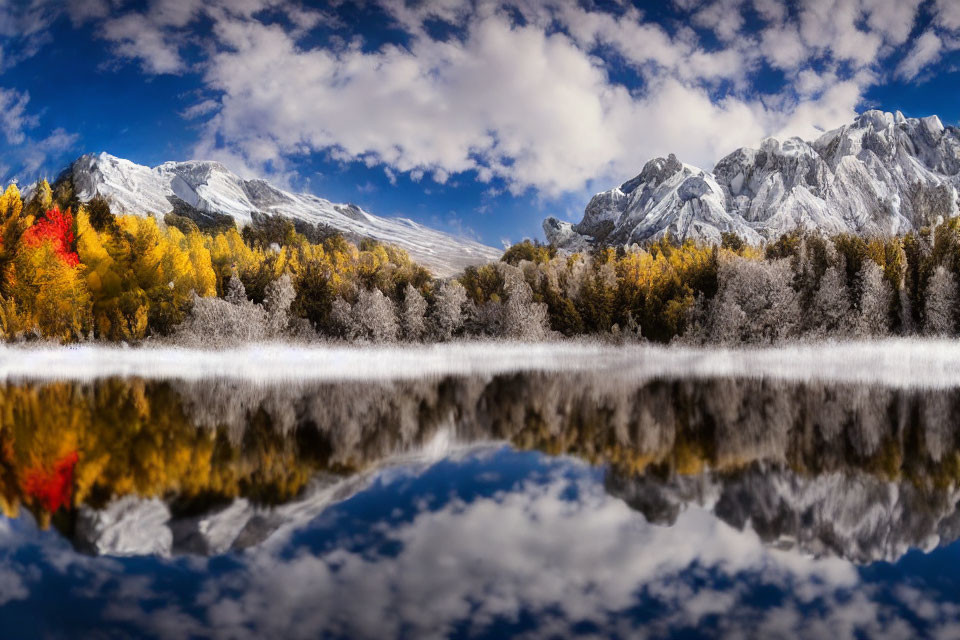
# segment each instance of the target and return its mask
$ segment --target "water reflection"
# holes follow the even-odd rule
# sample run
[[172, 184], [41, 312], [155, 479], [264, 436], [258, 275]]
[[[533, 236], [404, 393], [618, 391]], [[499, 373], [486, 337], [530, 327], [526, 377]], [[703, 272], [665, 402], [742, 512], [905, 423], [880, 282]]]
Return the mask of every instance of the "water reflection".
[[[912, 637], [960, 630], [960, 607], [953, 604], [960, 564], [960, 446], [954, 426], [960, 390], [927, 391], [747, 380], [621, 382], [604, 373], [507, 375], [394, 382], [273, 386], [216, 381], [201, 384], [118, 379], [87, 383], [20, 383], [0, 387], [0, 595], [0, 623], [29, 635], [107, 631], [106, 635], [261, 637], [330, 637], [565, 636], [763, 636]], [[62, 609], [54, 619], [43, 614], [53, 601]]]

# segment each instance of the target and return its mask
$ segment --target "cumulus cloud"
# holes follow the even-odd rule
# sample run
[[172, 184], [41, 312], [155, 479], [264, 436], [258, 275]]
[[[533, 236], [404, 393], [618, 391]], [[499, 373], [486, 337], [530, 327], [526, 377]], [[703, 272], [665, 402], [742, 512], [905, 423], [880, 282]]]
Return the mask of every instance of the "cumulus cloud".
[[938, 25], [949, 30], [960, 30], [960, 4], [952, 0], [936, 0], [935, 4], [936, 8], [936, 21]]
[[[371, 52], [355, 44], [340, 50], [325, 48], [303, 49], [283, 27], [254, 20], [221, 19], [214, 28], [221, 49], [210, 59], [205, 75], [208, 86], [222, 95], [197, 152], [223, 150], [250, 166], [282, 167], [290, 156], [332, 149], [337, 157], [375, 163], [418, 177], [426, 172], [442, 182], [449, 175], [472, 170], [485, 179], [501, 178], [514, 193], [532, 187], [549, 196], [584, 188], [593, 181], [618, 179], [636, 172], [650, 156], [674, 152], [692, 163], [708, 166], [735, 147], [784, 130], [815, 132], [850, 121], [859, 98], [848, 91], [859, 84], [850, 80], [804, 95], [714, 95], [711, 90], [719, 80], [743, 81], [756, 60], [746, 44], [717, 51], [704, 51], [688, 40], [671, 38], [660, 26], [646, 23], [634, 9], [621, 18], [568, 5], [552, 10], [543, 4], [527, 8], [527, 21], [519, 25], [503, 12], [483, 7], [467, 18], [463, 40], [438, 41], [421, 34], [405, 47], [386, 45]], [[610, 47], [643, 74], [645, 84], [637, 90], [612, 82], [604, 61], [592, 52], [598, 46]], [[453, 2], [443, 8], [428, 3], [429, 13], [416, 14], [407, 4], [389, 5], [399, 23], [411, 29], [439, 12], [449, 20], [464, 19], [461, 5]], [[804, 51], [797, 35], [798, 46], [787, 63], [794, 67]], [[560, 20], [565, 32], [549, 31], [550, 20]]]
[[114, 43], [114, 51], [117, 56], [140, 60], [145, 71], [156, 74], [180, 72], [184, 67], [184, 63], [180, 56], [178, 46], [158, 28], [155, 22], [140, 14], [130, 14], [108, 21], [104, 26], [103, 36]]
[[[631, 7], [617, 15], [567, 3], [517, 2], [513, 8], [524, 17], [520, 22], [494, 2], [467, 3], [460, 0], [420, 4], [383, 0], [382, 7], [412, 38], [405, 46], [386, 44], [372, 51], [356, 41], [344, 47], [303, 48], [297, 34], [279, 24], [229, 12], [213, 12], [216, 49], [204, 66], [206, 84], [220, 95], [215, 104], [207, 100], [185, 114], [212, 114], [195, 152], [230, 156], [248, 168], [282, 170], [291, 157], [323, 151], [343, 160], [359, 160], [418, 178], [426, 173], [440, 180], [470, 170], [485, 180], [499, 178], [515, 193], [531, 188], [550, 197], [633, 174], [652, 156], [675, 152], [688, 162], [707, 167], [738, 145], [754, 144], [767, 135], [789, 132], [811, 137], [852, 120], [863, 92], [876, 77], [866, 71], [886, 49], [906, 40], [919, 3], [882, 0], [819, 0], [804, 4], [794, 17], [772, 0], [757, 0], [751, 4], [767, 25], [754, 35], [743, 32], [749, 3], [739, 0], [716, 0], [682, 6], [694, 26], [714, 32], [723, 46], [706, 49], [689, 28], [672, 34]], [[764, 95], [751, 88], [750, 75], [765, 63], [789, 72], [791, 82], [780, 92]], [[619, 57], [640, 75], [641, 85], [631, 88], [613, 81], [604, 51]], [[432, 20], [461, 26], [463, 37], [436, 41], [424, 26]], [[151, 65], [178, 70], [176, 41], [171, 51], [158, 50]], [[807, 66], [813, 57], [824, 63], [817, 72]], [[836, 71], [840, 62], [853, 67], [845, 76]], [[734, 89], [718, 90], [723, 81]]]
[[[135, 10], [109, 4], [109, 0], [72, 0], [67, 11], [76, 22], [97, 21], [100, 34], [118, 58], [133, 61], [149, 74], [200, 73], [210, 93], [180, 114], [189, 119], [206, 118], [194, 154], [223, 160], [245, 174], [289, 175], [291, 160], [314, 152], [347, 162], [359, 161], [414, 178], [428, 175], [440, 182], [467, 171], [483, 181], [498, 180], [515, 193], [532, 188], [550, 197], [620, 180], [635, 174], [650, 157], [675, 152], [686, 161], [707, 168], [732, 149], [784, 131], [809, 136], [851, 121], [868, 87], [884, 80], [878, 65], [895, 55], [903, 57], [894, 74], [910, 80], [940, 57], [949, 29], [960, 29], [957, 3], [937, 0], [931, 29], [911, 43], [910, 34], [924, 5], [920, 0], [809, 0], [790, 9], [780, 0], [674, 1], [681, 28], [668, 29], [632, 6], [602, 11], [593, 6], [552, 0], [515, 0], [507, 6], [496, 0], [421, 2], [381, 0], [375, 3], [407, 38], [374, 46], [326, 13], [280, 0], [154, 0]], [[756, 76], [771, 67], [785, 74], [782, 86], [758, 90]], [[343, 38], [305, 39], [319, 25], [347, 30]], [[455, 35], [437, 39], [430, 26], [441, 22], [456, 28]], [[635, 73], [636, 83], [618, 80], [619, 62]]]

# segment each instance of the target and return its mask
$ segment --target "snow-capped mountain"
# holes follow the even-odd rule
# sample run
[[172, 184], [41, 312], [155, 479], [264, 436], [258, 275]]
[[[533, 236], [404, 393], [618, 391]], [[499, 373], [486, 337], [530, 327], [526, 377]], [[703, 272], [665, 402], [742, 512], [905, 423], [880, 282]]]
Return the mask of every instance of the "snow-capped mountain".
[[219, 163], [206, 161], [170, 162], [151, 168], [103, 153], [83, 155], [68, 169], [77, 197], [84, 203], [98, 194], [110, 200], [112, 212], [119, 214], [154, 215], [161, 219], [179, 204], [185, 204], [201, 214], [225, 215], [234, 219], [239, 226], [250, 224], [255, 214], [277, 215], [312, 224], [330, 227], [352, 238], [369, 238], [404, 248], [413, 259], [441, 277], [454, 275], [466, 267], [499, 259], [501, 252], [496, 249], [423, 226], [409, 219], [377, 217], [352, 204], [336, 204], [313, 195], [291, 193], [277, 188], [263, 180], [244, 180]]
[[678, 239], [693, 238], [718, 243], [723, 232], [734, 232], [750, 242], [772, 239], [797, 227], [829, 233], [889, 234], [905, 232], [957, 214], [960, 179], [960, 129], [944, 126], [936, 115], [920, 119], [873, 110], [863, 113], [850, 125], [828, 132], [814, 141], [765, 139], [758, 149], [740, 148], [719, 161], [710, 173], [682, 163], [674, 155], [649, 161], [638, 176], [611, 190], [595, 195], [587, 206], [583, 220], [575, 225], [549, 217], [543, 224], [548, 240], [564, 248], [575, 249], [595, 244], [619, 245], [658, 239], [667, 233]]

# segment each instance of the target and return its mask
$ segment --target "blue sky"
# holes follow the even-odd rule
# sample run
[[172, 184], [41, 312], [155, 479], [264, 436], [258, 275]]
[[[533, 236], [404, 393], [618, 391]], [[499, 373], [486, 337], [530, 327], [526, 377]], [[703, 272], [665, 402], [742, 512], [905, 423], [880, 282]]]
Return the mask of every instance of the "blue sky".
[[948, 126], [959, 121], [960, 2], [953, 0], [678, 0], [648, 3], [486, 0], [286, 2], [274, 0], [0, 0], [0, 179], [27, 182], [56, 173], [81, 153], [104, 151], [144, 164], [195, 158], [220, 160], [237, 172], [340, 201], [354, 202], [379, 215], [401, 215], [492, 244], [541, 236], [540, 223], [547, 214], [578, 221], [589, 196], [637, 174], [647, 159], [673, 152], [684, 161], [708, 169], [726, 153], [770, 135], [812, 137], [848, 122], [867, 107], [902, 111], [908, 116], [939, 115]]

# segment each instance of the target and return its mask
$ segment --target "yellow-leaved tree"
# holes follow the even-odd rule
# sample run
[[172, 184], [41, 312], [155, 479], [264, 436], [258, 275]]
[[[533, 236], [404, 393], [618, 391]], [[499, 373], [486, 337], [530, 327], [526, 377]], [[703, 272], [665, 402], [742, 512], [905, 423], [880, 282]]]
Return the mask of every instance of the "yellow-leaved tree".
[[78, 255], [74, 251], [74, 227], [71, 213], [52, 208], [23, 232], [14, 260], [14, 280], [12, 292], [17, 301], [20, 320], [26, 327], [37, 330], [42, 336], [66, 342], [82, 338], [90, 328], [90, 300]]

